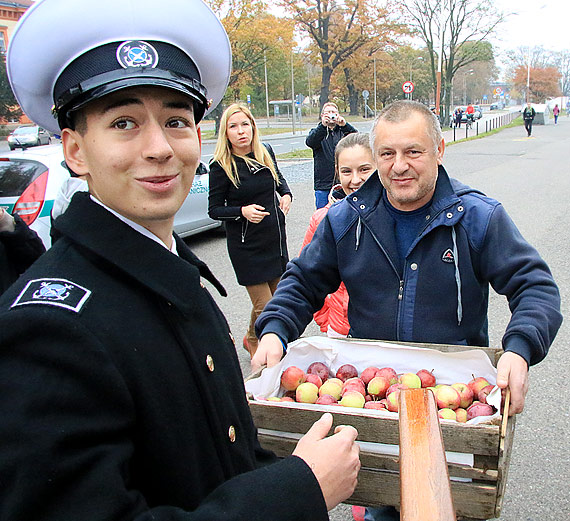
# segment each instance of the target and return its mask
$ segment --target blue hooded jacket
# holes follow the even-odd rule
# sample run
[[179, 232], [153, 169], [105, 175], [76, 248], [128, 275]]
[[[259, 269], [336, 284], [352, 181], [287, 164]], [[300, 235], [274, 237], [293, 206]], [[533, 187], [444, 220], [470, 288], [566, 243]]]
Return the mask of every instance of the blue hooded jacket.
[[327, 294], [334, 292], [343, 280], [349, 292], [348, 320], [351, 325], [350, 336], [360, 338], [480, 346], [488, 346], [488, 307], [489, 283], [497, 293], [507, 296], [512, 315], [503, 338], [503, 350], [519, 353], [531, 366], [545, 357], [562, 321], [559, 292], [548, 267], [538, 253], [522, 236], [500, 203], [448, 177], [444, 168], [440, 166], [432, 204], [426, 209], [425, 224], [402, 262], [399, 257], [394, 232], [394, 222], [382, 201], [384, 190], [377, 174], [371, 176], [361, 188], [332, 207], [319, 226], [311, 243], [304, 248], [300, 256], [289, 263], [275, 294], [256, 323], [257, 336], [272, 332], [288, 343], [301, 335], [316, 309], [320, 309]]

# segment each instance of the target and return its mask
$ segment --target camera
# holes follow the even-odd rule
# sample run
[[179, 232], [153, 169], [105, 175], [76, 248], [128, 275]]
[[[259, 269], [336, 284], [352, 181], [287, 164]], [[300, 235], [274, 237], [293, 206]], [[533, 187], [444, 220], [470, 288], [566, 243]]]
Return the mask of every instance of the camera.
[[336, 121], [337, 117], [337, 115], [335, 114], [331, 114], [329, 117], [330, 120], [332, 121]]

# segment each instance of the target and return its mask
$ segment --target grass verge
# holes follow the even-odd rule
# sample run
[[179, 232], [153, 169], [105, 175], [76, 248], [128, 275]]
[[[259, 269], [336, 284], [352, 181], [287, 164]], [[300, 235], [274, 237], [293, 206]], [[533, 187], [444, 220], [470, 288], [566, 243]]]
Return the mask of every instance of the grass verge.
[[[289, 128], [280, 128], [278, 127], [274, 128], [270, 128], [262, 127], [258, 126], [258, 130], [261, 136], [277, 134], [281, 134], [289, 132]], [[215, 130], [202, 130], [202, 140], [211, 139], [216, 139]]]
[[312, 150], [308, 148], [297, 150], [277, 155], [277, 158], [282, 160], [291, 159], [312, 159], [313, 157]]

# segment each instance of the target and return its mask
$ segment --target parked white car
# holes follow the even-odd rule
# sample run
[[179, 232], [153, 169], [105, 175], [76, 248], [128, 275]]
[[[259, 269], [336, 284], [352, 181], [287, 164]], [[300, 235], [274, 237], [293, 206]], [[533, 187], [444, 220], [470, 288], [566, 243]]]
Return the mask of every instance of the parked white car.
[[48, 131], [36, 125], [24, 125], [16, 128], [7, 138], [7, 140], [10, 150], [18, 148], [24, 149], [30, 147], [51, 144], [51, 136]]
[[[51, 246], [50, 232], [51, 224], [51, 213], [56, 196], [61, 186], [71, 176], [65, 166], [63, 153], [61, 145], [48, 145], [25, 150], [0, 153], [0, 205], [10, 213], [17, 213], [33, 229], [39, 234], [47, 249]], [[209, 175], [207, 167], [202, 163], [196, 176], [188, 196], [175, 217], [174, 226], [176, 232], [181, 238], [222, 226], [222, 222], [209, 219], [207, 211], [208, 205]]]

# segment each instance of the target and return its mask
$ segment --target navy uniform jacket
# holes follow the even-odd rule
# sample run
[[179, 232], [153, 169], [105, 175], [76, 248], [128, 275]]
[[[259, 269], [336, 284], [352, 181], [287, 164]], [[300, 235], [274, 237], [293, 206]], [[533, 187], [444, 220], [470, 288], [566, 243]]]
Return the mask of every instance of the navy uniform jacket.
[[292, 456], [280, 462], [260, 448], [246, 400], [240, 368], [228, 325], [208, 291], [200, 286], [201, 275], [223, 291], [206, 266], [177, 238], [179, 257], [135, 231], [82, 193], [75, 195], [67, 212], [55, 222], [62, 237], [0, 300], [0, 519], [13, 521], [164, 520], [328, 520], [325, 503], [315, 476], [302, 459]]

